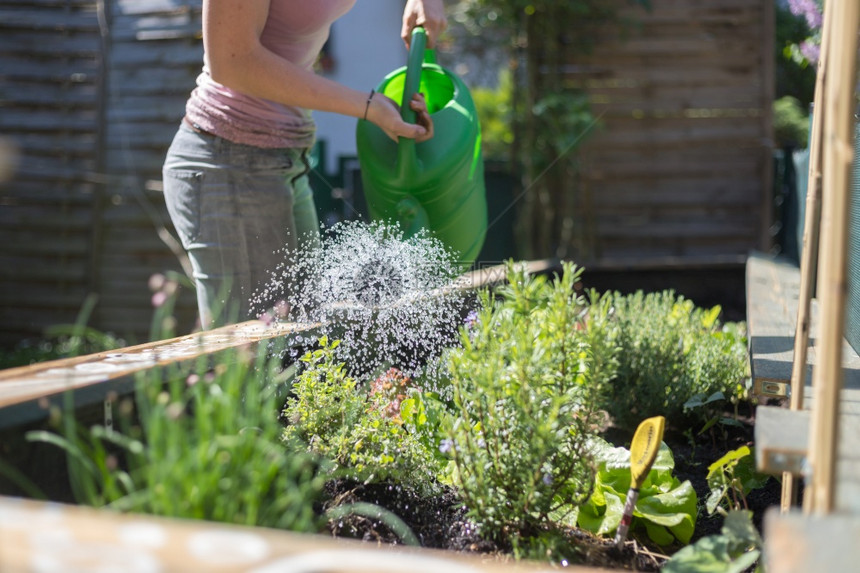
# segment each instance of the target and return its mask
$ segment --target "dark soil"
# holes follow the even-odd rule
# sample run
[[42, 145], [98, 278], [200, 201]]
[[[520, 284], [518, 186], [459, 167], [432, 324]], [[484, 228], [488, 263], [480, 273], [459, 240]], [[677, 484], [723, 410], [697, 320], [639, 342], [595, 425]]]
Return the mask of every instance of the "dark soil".
[[[361, 484], [343, 480], [328, 483], [326, 508], [349, 503], [366, 502], [380, 506], [399, 516], [409, 527], [424, 547], [471, 553], [509, 553], [512, 549], [481, 537], [453, 492], [425, 499], [406, 487], [384, 484]], [[697, 493], [700, 509], [692, 542], [704, 536], [721, 532], [722, 519], [719, 515], [709, 516], [703, 504], [709, 492], [706, 478], [709, 465], [729, 451], [745, 444], [753, 446], [754, 407], [750, 407], [748, 413], [740, 412], [741, 427], [719, 425], [700, 435], [690, 435], [667, 428], [664, 440], [674, 453], [676, 477], [682, 481], [689, 480]], [[570, 544], [573, 554], [578, 556], [576, 564], [622, 570], [658, 571], [667, 558], [681, 547], [658, 547], [646, 537], [633, 534], [622, 549], [617, 549], [611, 539], [599, 538], [582, 530], [568, 530], [561, 533]], [[402, 543], [399, 537], [380, 520], [353, 515], [330, 523], [331, 535], [394, 544]], [[764, 488], [753, 491], [746, 499], [748, 506], [754, 515], [754, 522], [760, 532], [765, 509], [780, 503], [781, 485], [772, 477]], [[629, 447], [632, 435], [610, 427], [602, 436], [616, 445]]]

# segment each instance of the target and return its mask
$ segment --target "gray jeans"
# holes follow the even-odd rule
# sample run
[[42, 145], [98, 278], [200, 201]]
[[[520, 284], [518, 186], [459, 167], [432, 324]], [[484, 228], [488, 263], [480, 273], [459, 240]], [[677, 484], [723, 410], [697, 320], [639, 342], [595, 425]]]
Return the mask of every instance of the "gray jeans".
[[205, 328], [247, 319], [277, 303], [264, 291], [276, 272], [300, 249], [319, 246], [319, 228], [312, 191], [307, 176], [306, 149], [268, 149], [234, 143], [216, 136], [195, 131], [183, 122], [168, 151], [163, 170], [165, 200], [169, 214], [190, 260], [196, 285], [201, 324]]

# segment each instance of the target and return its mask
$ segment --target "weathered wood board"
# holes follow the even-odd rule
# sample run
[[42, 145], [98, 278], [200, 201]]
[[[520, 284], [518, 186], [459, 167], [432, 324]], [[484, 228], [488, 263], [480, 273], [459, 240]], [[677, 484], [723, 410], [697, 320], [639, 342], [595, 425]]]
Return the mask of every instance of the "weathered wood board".
[[[548, 572], [554, 570], [539, 564], [513, 561], [491, 556], [473, 556], [452, 552], [359, 542], [316, 535], [290, 533], [272, 529], [233, 526], [201, 521], [178, 520], [95, 510], [73, 506], [0, 497], [0, 570], [11, 572], [38, 571], [158, 571], [183, 573], [192, 571], [273, 573], [277, 572], [308, 573], [314, 572], [373, 573], [397, 572], [432, 573]], [[599, 573], [606, 570], [592, 568], [566, 567], [566, 571]]]

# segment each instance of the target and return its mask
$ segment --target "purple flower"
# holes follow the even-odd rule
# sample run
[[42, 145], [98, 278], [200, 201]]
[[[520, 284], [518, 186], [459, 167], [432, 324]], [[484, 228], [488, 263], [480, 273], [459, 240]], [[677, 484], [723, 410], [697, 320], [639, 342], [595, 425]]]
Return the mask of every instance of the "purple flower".
[[467, 315], [464, 320], [464, 324], [467, 329], [470, 329], [476, 325], [478, 321], [478, 314], [476, 310], [471, 310]]
[[810, 40], [806, 40], [800, 44], [799, 48], [801, 53], [805, 59], [814, 64], [818, 62], [820, 53], [820, 46], [816, 43]]
[[787, 0], [788, 7], [792, 14], [804, 17], [810, 30], [818, 30], [822, 24], [822, 12], [817, 0]]
[[451, 439], [443, 439], [439, 445], [439, 451], [444, 454], [450, 451], [454, 444]]

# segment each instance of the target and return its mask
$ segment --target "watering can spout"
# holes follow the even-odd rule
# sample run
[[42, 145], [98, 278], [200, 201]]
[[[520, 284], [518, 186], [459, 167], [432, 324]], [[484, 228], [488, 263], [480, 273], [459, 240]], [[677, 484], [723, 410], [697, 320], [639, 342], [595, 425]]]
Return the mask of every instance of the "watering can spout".
[[426, 211], [415, 197], [408, 195], [399, 201], [396, 207], [396, 218], [402, 229], [405, 237], [412, 237], [418, 234], [422, 229], [429, 227], [429, 219]]

